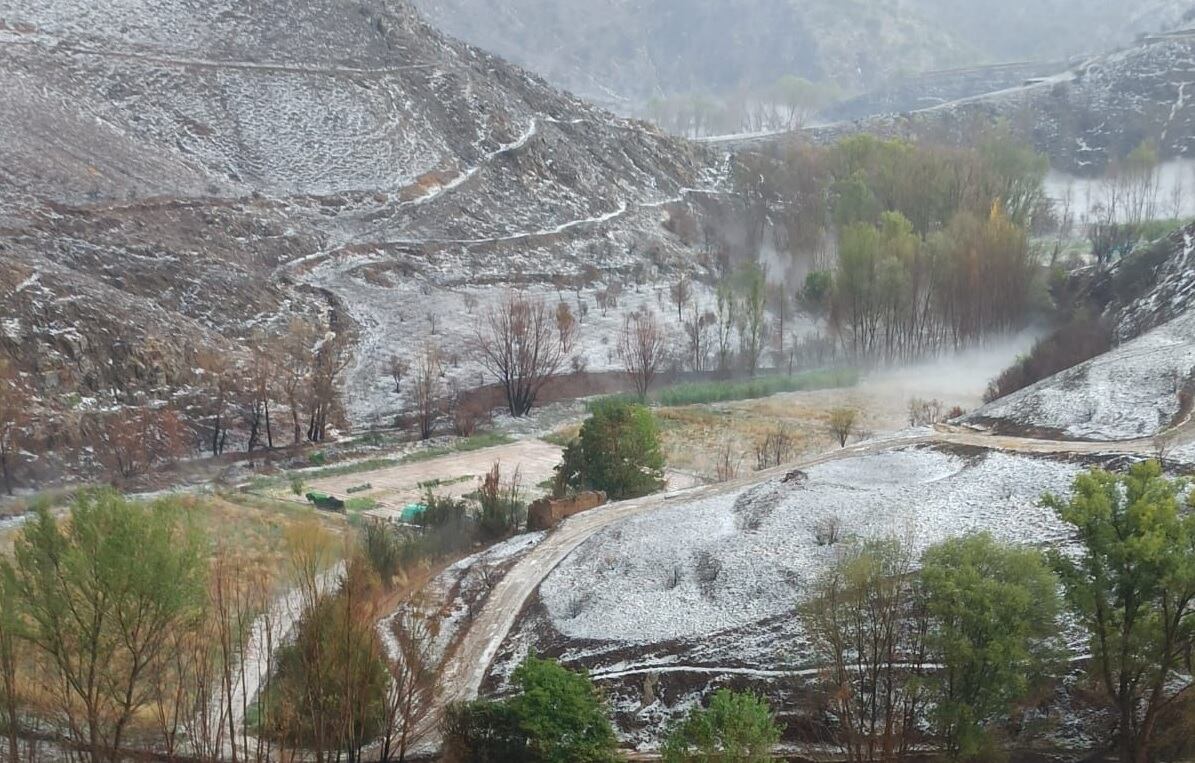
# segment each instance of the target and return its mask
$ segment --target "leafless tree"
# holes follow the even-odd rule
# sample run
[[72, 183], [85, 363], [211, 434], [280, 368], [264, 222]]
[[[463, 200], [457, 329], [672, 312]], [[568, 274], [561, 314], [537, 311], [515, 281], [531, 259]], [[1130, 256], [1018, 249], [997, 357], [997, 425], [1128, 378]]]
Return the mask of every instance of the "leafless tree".
[[426, 344], [420, 351], [415, 359], [412, 382], [421, 439], [429, 439], [432, 435], [436, 418], [440, 411], [442, 361], [439, 348], [431, 344]]
[[683, 320], [683, 310], [692, 298], [692, 288], [690, 280], [687, 276], [683, 276], [670, 288], [670, 295], [672, 303], [676, 306], [677, 310], [678, 321]]
[[383, 732], [379, 757], [380, 763], [387, 763], [392, 760], [405, 761], [413, 734], [430, 710], [436, 682], [435, 660], [433, 653], [434, 633], [427, 618], [412, 608], [406, 608], [390, 623], [398, 653], [391, 655], [391, 682], [386, 696]]
[[715, 466], [715, 479], [719, 482], [728, 482], [737, 478], [742, 460], [742, 457], [732, 442], [726, 441], [719, 450]]
[[186, 436], [180, 419], [174, 410], [138, 407], [122, 409], [103, 415], [95, 424], [88, 436], [93, 450], [113, 481], [126, 479], [148, 472], [154, 465], [175, 460], [186, 451]]
[[503, 388], [509, 409], [513, 416], [521, 417], [529, 413], [541, 391], [551, 378], [560, 372], [568, 361], [575, 336], [575, 325], [563, 332], [553, 313], [542, 300], [511, 293], [484, 313], [475, 326], [473, 342], [479, 360], [486, 369], [496, 377]]
[[665, 331], [654, 313], [647, 308], [627, 316], [619, 340], [617, 351], [625, 371], [630, 378], [637, 394], [640, 399], [646, 399], [649, 390], [665, 361], [669, 349]]
[[312, 363], [313, 351], [319, 338], [319, 332], [314, 324], [296, 317], [289, 324], [286, 333], [278, 339], [281, 360], [280, 369], [281, 391], [290, 412], [294, 443], [299, 444], [303, 438], [303, 429], [302, 424], [304, 397], [313, 372]]
[[6, 492], [11, 496], [14, 488], [13, 462], [20, 449], [31, 419], [29, 415], [30, 397], [27, 389], [16, 372], [8, 364], [0, 365], [0, 470], [3, 474]]
[[694, 302], [689, 312], [683, 320], [683, 326], [688, 342], [688, 362], [693, 371], [700, 372], [705, 370], [708, 362], [710, 350], [710, 331], [717, 321], [716, 316], [712, 312], [702, 310], [700, 306]]
[[568, 304], [561, 300], [557, 305], [555, 314], [557, 329], [562, 344], [571, 344], [572, 338], [577, 330], [576, 325], [576, 321]]
[[925, 619], [920, 612], [913, 571], [914, 559], [905, 546], [893, 541], [872, 541], [846, 551], [836, 565], [817, 583], [813, 599], [803, 608], [803, 622], [824, 667], [821, 678], [832, 710], [842, 726], [841, 742], [852, 763], [880, 763], [904, 758], [917, 740], [918, 728], [926, 700], [918, 679], [926, 660]]
[[394, 391], [396, 395], [402, 392], [402, 381], [406, 376], [410, 370], [410, 362], [396, 354], [392, 354], [389, 359], [387, 369], [390, 376], [394, 383]]
[[203, 373], [202, 380], [207, 396], [210, 421], [210, 434], [209, 445], [212, 455], [219, 455], [224, 452], [227, 440], [229, 422], [228, 417], [229, 407], [237, 390], [238, 372], [226, 353], [216, 350], [202, 352], [198, 359], [198, 366]]
[[339, 410], [339, 376], [347, 367], [352, 358], [346, 339], [341, 335], [329, 330], [316, 346], [313, 352], [312, 372], [310, 382], [310, 392], [308, 438], [311, 442], [322, 442], [326, 437], [328, 427], [332, 424]]
[[262, 340], [251, 345], [251, 357], [245, 372], [244, 383], [240, 391], [240, 404], [242, 419], [249, 431], [248, 441], [246, 450], [251, 453], [260, 443], [264, 434], [266, 448], [273, 449], [273, 435], [270, 408], [274, 395], [275, 380], [278, 376], [277, 363], [268, 345]]
[[755, 453], [756, 457], [756, 470], [760, 471], [782, 465], [792, 460], [795, 452], [795, 440], [788, 427], [783, 425], [767, 434], [765, 438], [756, 445]]

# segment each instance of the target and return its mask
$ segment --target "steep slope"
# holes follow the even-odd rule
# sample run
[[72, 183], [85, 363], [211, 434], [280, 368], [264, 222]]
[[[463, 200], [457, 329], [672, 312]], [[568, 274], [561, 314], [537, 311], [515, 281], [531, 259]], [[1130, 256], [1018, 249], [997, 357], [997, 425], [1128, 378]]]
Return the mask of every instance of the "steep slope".
[[1084, 172], [1100, 170], [1110, 158], [1124, 156], [1144, 140], [1155, 140], [1165, 158], [1195, 154], [1195, 97], [1195, 34], [1195, 30], [1151, 37], [1132, 47], [1112, 54], [1096, 57], [1070, 70], [993, 93], [950, 102], [905, 114], [885, 116], [821, 127], [810, 132], [818, 140], [829, 141], [854, 132], [869, 132], [888, 136], [919, 137], [961, 141], [977, 126], [1003, 121], [1022, 131], [1061, 170]]
[[[690, 195], [719, 181], [697, 149], [595, 109], [488, 54], [441, 36], [404, 1], [274, 0], [247, 5], [229, 0], [99, 0], [95, 2], [8, 0], [0, 9], [0, 225], [0, 269], [8, 297], [0, 307], [3, 348], [53, 408], [69, 398], [76, 409], [166, 396], [195, 382], [194, 355], [203, 347], [235, 349], [251, 332], [281, 327], [294, 313], [321, 317], [360, 342], [348, 387], [367, 391], [381, 383], [384, 355], [414, 348], [430, 331], [422, 319], [427, 310], [461, 311], [444, 290], [477, 281], [543, 283], [590, 265], [601, 271], [641, 266], [694, 267], [684, 243], [660, 226]], [[358, 395], [349, 401], [355, 425], [381, 416], [376, 400]]]
[[1111, 351], [983, 407], [966, 419], [971, 423], [1007, 432], [1037, 431], [1081, 440], [1110, 441], [1152, 437], [1174, 425], [1184, 424], [1190, 415], [1195, 374], [1195, 264], [1195, 226], [1188, 226], [1154, 247], [1135, 253], [1097, 280], [1093, 288], [1111, 296], [1104, 317], [1113, 326], [1118, 345]]
[[787, 74], [832, 81], [849, 90], [870, 90], [899, 75], [988, 63], [1026, 60], [1055, 61], [1132, 42], [1138, 33], [1171, 29], [1193, 4], [1187, 0], [1148, 0], [1126, 4], [1104, 0], [1011, 0], [994, 9], [991, 3], [975, 0], [740, 0], [733, 3], [707, 0], [415, 0], [436, 23], [457, 36], [501, 54], [586, 97], [616, 108], [633, 110], [651, 97], [765, 86]]
[[436, 23], [455, 35], [505, 56], [541, 74], [553, 82], [613, 108], [632, 111], [652, 97], [697, 92], [721, 92], [741, 86], [766, 86], [787, 73], [815, 80], [833, 80], [857, 89], [903, 69], [918, 71], [962, 64], [975, 58], [971, 47], [945, 34], [908, 3], [876, 3], [864, 0], [744, 0], [729, 3], [718, 0], [600, 0], [596, 3], [573, 0], [416, 0]]

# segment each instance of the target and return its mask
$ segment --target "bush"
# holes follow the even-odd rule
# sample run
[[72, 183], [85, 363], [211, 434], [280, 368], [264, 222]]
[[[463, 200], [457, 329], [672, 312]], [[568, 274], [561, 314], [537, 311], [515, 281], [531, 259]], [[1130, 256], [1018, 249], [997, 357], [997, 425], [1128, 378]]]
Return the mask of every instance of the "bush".
[[1049, 336], [1036, 342], [1028, 355], [1020, 358], [990, 383], [983, 400], [988, 403], [1011, 394], [1108, 351], [1112, 344], [1112, 331], [1103, 321], [1091, 318], [1085, 311], [1080, 311], [1065, 325]]
[[477, 493], [477, 500], [480, 506], [479, 525], [483, 536], [490, 539], [500, 539], [511, 534], [524, 524], [527, 512], [525, 503], [521, 499], [520, 472], [516, 470], [506, 485], [502, 484], [499, 464], [495, 463], [489, 472], [483, 479], [482, 484]]
[[567, 670], [555, 662], [530, 656], [515, 671], [511, 679], [519, 688], [519, 694], [505, 700], [458, 703], [447, 710], [444, 723], [445, 759], [451, 761], [509, 761], [598, 763], [615, 760], [616, 740], [598, 692], [585, 674]]
[[722, 760], [746, 763], [761, 763], [772, 759], [772, 749], [779, 740], [782, 729], [776, 724], [769, 705], [761, 698], [749, 693], [736, 693], [726, 689], [719, 689], [714, 695], [707, 709], [695, 708], [669, 731], [662, 748], [663, 759], [669, 763], [697, 760]]
[[578, 439], [566, 447], [562, 464], [558, 468], [559, 484], [575, 490], [589, 489], [603, 491], [612, 499], [619, 500], [643, 496], [661, 489], [664, 484], [663, 474], [664, 460], [660, 447], [658, 430], [654, 418], [645, 407], [620, 400], [608, 400], [592, 406], [592, 415], [583, 425]]

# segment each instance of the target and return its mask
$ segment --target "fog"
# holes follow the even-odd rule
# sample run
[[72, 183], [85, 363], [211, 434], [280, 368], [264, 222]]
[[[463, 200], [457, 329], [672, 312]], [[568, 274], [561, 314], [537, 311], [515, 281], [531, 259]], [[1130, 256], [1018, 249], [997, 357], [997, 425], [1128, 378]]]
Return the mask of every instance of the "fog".
[[[623, 0], [413, 0], [437, 27], [526, 67], [555, 84], [621, 113], [643, 115], [650, 100], [697, 96], [727, 100], [752, 97], [788, 75], [834, 89], [845, 98], [883, 88], [889, 82], [923, 73], [1012, 62], [1059, 61], [1107, 51], [1133, 42], [1140, 34], [1171, 30], [1185, 23], [1191, 0], [1007, 0], [998, 4], [987, 0], [648, 0], [633, 3]], [[984, 92], [981, 76], [975, 94]]]
[[979, 406], [988, 384], [1020, 356], [1028, 352], [1035, 342], [1044, 332], [1039, 329], [1031, 329], [1001, 340], [993, 340], [984, 345], [928, 361], [901, 367], [877, 370], [866, 378], [865, 385], [882, 389], [886, 396], [901, 404], [913, 397], [936, 399], [970, 408]]
[[[1157, 170], [1157, 216], [1164, 218], [1178, 218], [1195, 217], [1195, 160], [1181, 159], [1162, 163]], [[1109, 188], [1102, 178], [1080, 177], [1052, 170], [1046, 177], [1044, 185], [1046, 194], [1060, 204], [1065, 204], [1068, 198], [1076, 223], [1093, 218], [1097, 206], [1107, 205]]]

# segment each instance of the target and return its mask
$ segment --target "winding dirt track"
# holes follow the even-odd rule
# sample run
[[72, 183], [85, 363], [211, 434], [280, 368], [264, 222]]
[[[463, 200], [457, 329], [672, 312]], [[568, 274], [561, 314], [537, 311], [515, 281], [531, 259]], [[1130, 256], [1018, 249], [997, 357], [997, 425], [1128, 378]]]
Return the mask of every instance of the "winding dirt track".
[[640, 499], [607, 505], [567, 520], [522, 559], [496, 584], [459, 644], [445, 664], [435, 705], [420, 728], [420, 747], [429, 748], [438, 744], [438, 726], [444, 707], [453, 702], [475, 699], [491, 663], [525, 604], [548, 574], [571, 553], [599, 530], [613, 523], [681, 501], [692, 501], [734, 492], [785, 474], [793, 470], [848, 458], [888, 451], [894, 448], [930, 444], [963, 445], [1034, 455], [1087, 455], [1102, 454], [1151, 455], [1156, 450], [1152, 439], [1110, 443], [1048, 440], [991, 435], [970, 429], [943, 425], [933, 433], [865, 442], [766, 471], [736, 481], [655, 495]]

